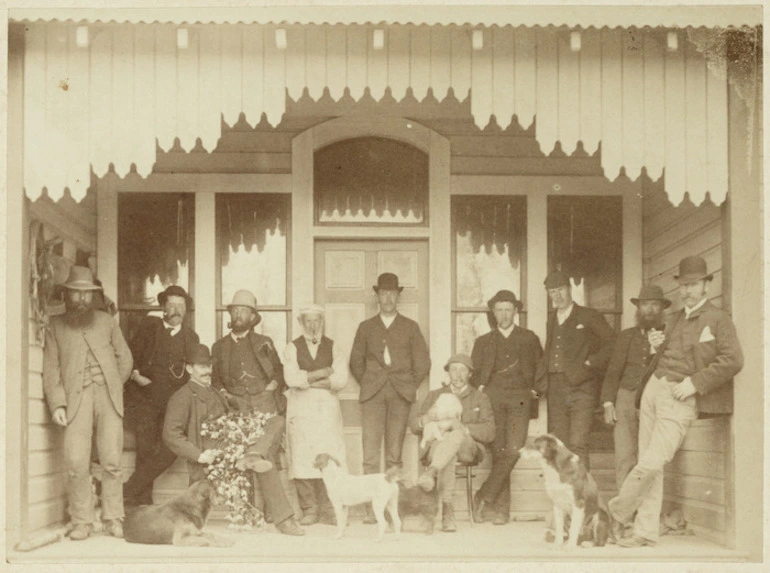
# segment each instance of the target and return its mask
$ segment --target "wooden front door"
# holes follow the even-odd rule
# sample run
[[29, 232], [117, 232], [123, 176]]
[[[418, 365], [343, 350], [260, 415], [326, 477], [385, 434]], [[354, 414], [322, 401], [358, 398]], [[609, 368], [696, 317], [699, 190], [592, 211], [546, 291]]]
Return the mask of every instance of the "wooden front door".
[[[318, 240], [315, 246], [315, 300], [326, 307], [326, 335], [342, 348], [347, 361], [358, 324], [378, 312], [377, 298], [372, 288], [381, 272], [391, 272], [397, 274], [404, 289], [400, 297], [398, 309], [403, 315], [417, 321], [427, 342], [429, 335], [428, 300], [428, 241]], [[348, 386], [339, 393], [344, 420], [349, 471], [354, 474], [362, 474], [361, 413], [358, 382], [349, 374]], [[416, 479], [418, 466], [416, 437], [408, 431], [403, 448], [404, 477]], [[427, 378], [421, 385], [419, 396], [425, 395], [428, 385]]]

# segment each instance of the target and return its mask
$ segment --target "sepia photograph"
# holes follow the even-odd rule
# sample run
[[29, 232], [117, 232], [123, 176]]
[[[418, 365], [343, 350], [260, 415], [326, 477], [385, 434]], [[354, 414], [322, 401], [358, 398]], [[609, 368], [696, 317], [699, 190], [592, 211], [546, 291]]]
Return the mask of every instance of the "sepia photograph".
[[761, 570], [766, 564], [765, 222], [763, 79], [763, 2], [636, 4], [304, 3], [80, 3], [70, 6], [8, 0], [2, 11], [5, 84], [3, 228], [4, 498], [4, 567], [252, 564], [353, 562], [386, 567], [423, 563], [546, 570], [576, 562], [627, 570]]

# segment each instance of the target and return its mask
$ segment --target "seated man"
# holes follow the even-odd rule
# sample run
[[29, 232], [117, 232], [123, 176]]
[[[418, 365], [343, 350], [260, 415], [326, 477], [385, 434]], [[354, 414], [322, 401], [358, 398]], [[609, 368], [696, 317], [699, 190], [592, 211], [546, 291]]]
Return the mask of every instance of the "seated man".
[[446, 363], [445, 370], [449, 372], [450, 384], [440, 389], [431, 391], [422, 402], [413, 407], [410, 418], [410, 427], [415, 434], [421, 435], [426, 425], [434, 421], [435, 414], [431, 407], [443, 393], [452, 393], [458, 397], [463, 407], [461, 421], [454, 420], [448, 430], [444, 432], [440, 440], [434, 439], [428, 443], [422, 457], [423, 461], [429, 464], [427, 470], [419, 477], [418, 485], [427, 491], [432, 491], [437, 477], [440, 498], [442, 503], [442, 530], [447, 531], [456, 531], [453, 509], [452, 498], [455, 482], [455, 466], [458, 461], [466, 463], [479, 462], [484, 456], [483, 444], [489, 444], [495, 438], [495, 427], [492, 407], [488, 396], [468, 384], [473, 367], [471, 358], [464, 354], [456, 354]]
[[[163, 430], [163, 439], [167, 447], [178, 456], [187, 459], [190, 484], [205, 477], [204, 467], [213, 462], [217, 456], [216, 443], [200, 435], [201, 425], [208, 419], [219, 417], [229, 409], [226, 397], [212, 388], [212, 361], [208, 348], [204, 345], [198, 345], [192, 355], [186, 358], [186, 369], [189, 374], [189, 381], [172, 396], [168, 403]], [[291, 535], [304, 535], [294, 520], [290, 509], [288, 518], [280, 512], [288, 503], [277, 473], [269, 461], [273, 457], [282, 433], [275, 430], [275, 424], [283, 424], [283, 418], [276, 416], [269, 420], [265, 427], [265, 433], [254, 442], [237, 465], [240, 469], [249, 469], [255, 472], [265, 494], [268, 509], [279, 516], [276, 527], [280, 533]], [[244, 468], [239, 463], [250, 456], [255, 458]]]

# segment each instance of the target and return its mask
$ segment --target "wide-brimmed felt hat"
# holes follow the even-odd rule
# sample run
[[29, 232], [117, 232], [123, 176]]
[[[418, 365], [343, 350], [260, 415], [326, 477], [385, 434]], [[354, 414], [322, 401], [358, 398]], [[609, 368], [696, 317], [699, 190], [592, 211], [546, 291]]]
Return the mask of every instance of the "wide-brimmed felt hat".
[[176, 285], [171, 285], [163, 291], [156, 296], [160, 306], [164, 306], [166, 304], [168, 297], [175, 296], [184, 298], [188, 307], [192, 307], [192, 299], [183, 287]]
[[67, 281], [62, 285], [63, 287], [71, 290], [94, 291], [98, 291], [102, 290], [102, 287], [95, 283], [94, 277], [92, 271], [87, 267], [75, 265], [71, 267]]
[[462, 353], [457, 353], [450, 358], [446, 364], [444, 368], [445, 372], [449, 370], [449, 366], [454, 363], [459, 363], [465, 365], [471, 372], [474, 371], [474, 368], [471, 357], [466, 354]]
[[186, 358], [186, 362], [189, 364], [198, 364], [211, 365], [212, 363], [211, 355], [208, 347], [203, 344], [197, 344]]
[[570, 278], [567, 274], [561, 271], [552, 271], [546, 278], [544, 282], [545, 288], [548, 290], [558, 288], [564, 286], [571, 286]]
[[404, 287], [399, 286], [399, 281], [398, 276], [392, 273], [387, 272], [379, 275], [377, 285], [373, 285], [373, 291], [378, 292], [381, 290], [397, 290], [398, 292], [402, 292]]
[[637, 298], [631, 298], [630, 300], [634, 305], [639, 306], [639, 301], [654, 300], [662, 302], [664, 310], [673, 304], [669, 299], [665, 298], [663, 290], [660, 286], [652, 284], [647, 285], [643, 285]]
[[708, 273], [706, 261], [701, 256], [690, 256], [682, 259], [679, 264], [679, 274], [673, 278], [681, 283], [686, 283], [701, 280], [711, 281], [713, 278], [713, 274]]
[[508, 290], [500, 290], [487, 302], [489, 309], [494, 310], [495, 303], [502, 302], [508, 302], [513, 303], [515, 308], [520, 311], [523, 306], [523, 303], [517, 299], [515, 295], [512, 291]]

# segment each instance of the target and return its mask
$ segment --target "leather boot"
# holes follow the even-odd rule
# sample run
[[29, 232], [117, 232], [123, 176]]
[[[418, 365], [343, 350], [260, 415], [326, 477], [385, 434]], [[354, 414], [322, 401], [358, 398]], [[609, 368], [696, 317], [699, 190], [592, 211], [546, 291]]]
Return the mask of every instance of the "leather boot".
[[453, 532], [457, 531], [454, 514], [454, 509], [452, 503], [446, 502], [442, 504], [442, 530], [446, 532]]

